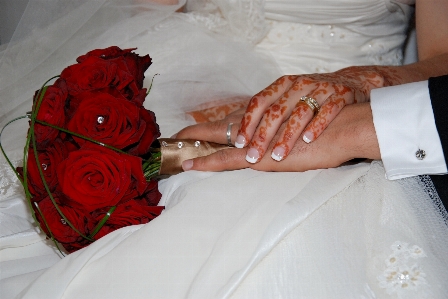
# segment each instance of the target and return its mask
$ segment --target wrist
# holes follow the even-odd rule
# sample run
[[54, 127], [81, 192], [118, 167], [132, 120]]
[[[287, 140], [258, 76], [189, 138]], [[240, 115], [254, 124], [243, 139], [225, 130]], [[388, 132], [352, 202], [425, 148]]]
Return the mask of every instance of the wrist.
[[362, 103], [347, 106], [344, 109], [347, 116], [346, 127], [346, 134], [343, 135], [346, 137], [346, 149], [350, 154], [352, 158], [366, 158], [376, 160], [381, 159], [380, 151], [376, 133], [373, 122], [372, 109], [371, 111], [370, 103]]

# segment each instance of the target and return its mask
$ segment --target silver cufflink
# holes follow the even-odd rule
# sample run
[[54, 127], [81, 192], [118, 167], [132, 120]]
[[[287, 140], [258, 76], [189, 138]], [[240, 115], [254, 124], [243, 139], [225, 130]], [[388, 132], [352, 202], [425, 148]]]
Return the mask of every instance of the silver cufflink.
[[419, 160], [423, 160], [426, 156], [426, 152], [424, 150], [420, 149], [418, 149], [415, 154], [417, 159]]

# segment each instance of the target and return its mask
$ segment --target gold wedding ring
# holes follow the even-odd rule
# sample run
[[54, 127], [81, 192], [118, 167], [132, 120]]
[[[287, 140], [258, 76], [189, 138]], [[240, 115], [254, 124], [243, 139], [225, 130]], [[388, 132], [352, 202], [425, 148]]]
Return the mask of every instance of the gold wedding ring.
[[317, 101], [313, 98], [305, 96], [302, 96], [300, 100], [306, 103], [312, 110], [315, 116], [319, 111], [320, 109], [320, 107]]

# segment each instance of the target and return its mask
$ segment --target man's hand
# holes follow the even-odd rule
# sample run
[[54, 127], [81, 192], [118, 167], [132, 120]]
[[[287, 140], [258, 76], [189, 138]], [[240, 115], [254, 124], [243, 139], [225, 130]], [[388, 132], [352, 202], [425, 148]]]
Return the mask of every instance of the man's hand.
[[[369, 102], [346, 106], [322, 134], [318, 139], [311, 143], [305, 143], [301, 138], [297, 140], [288, 157], [278, 163], [267, 155], [262, 158], [259, 163], [254, 164], [248, 163], [245, 159], [247, 149], [232, 148], [219, 151], [209, 156], [184, 161], [183, 166], [184, 170], [218, 171], [248, 168], [264, 171], [303, 171], [316, 169], [336, 167], [355, 158], [380, 159], [380, 152], [372, 118], [372, 114]], [[210, 123], [206, 123], [188, 127], [179, 132], [176, 137], [178, 138], [199, 139], [226, 144], [226, 133], [228, 124], [233, 121], [232, 134], [233, 141], [239, 129], [239, 124], [245, 111], [239, 110], [221, 121]], [[272, 149], [279, 137], [277, 133], [270, 144], [268, 150]]]

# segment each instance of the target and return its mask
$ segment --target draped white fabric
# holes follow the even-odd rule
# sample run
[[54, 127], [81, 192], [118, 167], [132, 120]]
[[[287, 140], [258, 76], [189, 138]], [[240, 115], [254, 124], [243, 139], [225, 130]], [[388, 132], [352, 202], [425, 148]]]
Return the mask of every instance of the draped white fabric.
[[354, 0], [338, 1], [336, 6], [332, 0], [320, 1], [280, 1], [276, 0], [256, 1], [241, 0], [237, 1], [215, 1], [194, 0], [188, 2], [187, 8], [193, 10], [192, 20], [214, 32], [229, 35], [237, 39], [243, 38], [255, 44], [259, 51], [274, 56], [283, 72], [288, 74], [326, 72], [334, 71], [349, 65], [363, 65], [376, 64], [397, 65], [401, 64], [403, 43], [406, 38], [406, 30], [413, 7], [402, 4], [403, 1]]
[[[124, 228], [57, 262], [57, 253], [33, 227], [18, 184], [5, 163], [0, 166], [1, 262], [0, 295], [10, 298], [21, 292], [19, 298], [236, 298], [448, 298], [445, 283], [448, 279], [447, 215], [428, 178], [421, 180], [416, 178], [392, 182], [385, 180], [382, 165], [378, 162], [300, 173], [265, 173], [248, 170], [218, 173], [188, 172], [161, 182], [163, 214], [148, 225]], [[107, 0], [83, 1], [51, 0], [31, 0], [11, 43], [0, 54], [0, 122], [3, 126], [8, 120], [29, 110], [33, 91], [80, 55], [94, 48], [116, 45], [123, 48], [138, 47], [137, 53], [149, 53], [154, 60], [146, 75], [145, 85], [149, 86], [152, 75], [159, 73], [145, 104], [156, 113], [164, 137], [193, 122], [183, 113], [206, 101], [228, 101], [235, 96], [250, 96], [284, 73], [297, 73], [330, 71], [353, 64], [401, 64], [401, 50], [412, 8], [403, 1], [377, 0], [348, 0], [340, 1], [320, 0], [281, 1], [275, 0], [200, 0], [188, 1], [186, 14], [173, 13], [182, 5], [165, 7], [143, 1]], [[2, 141], [14, 163], [19, 163], [27, 124], [23, 121], [5, 130]]]

